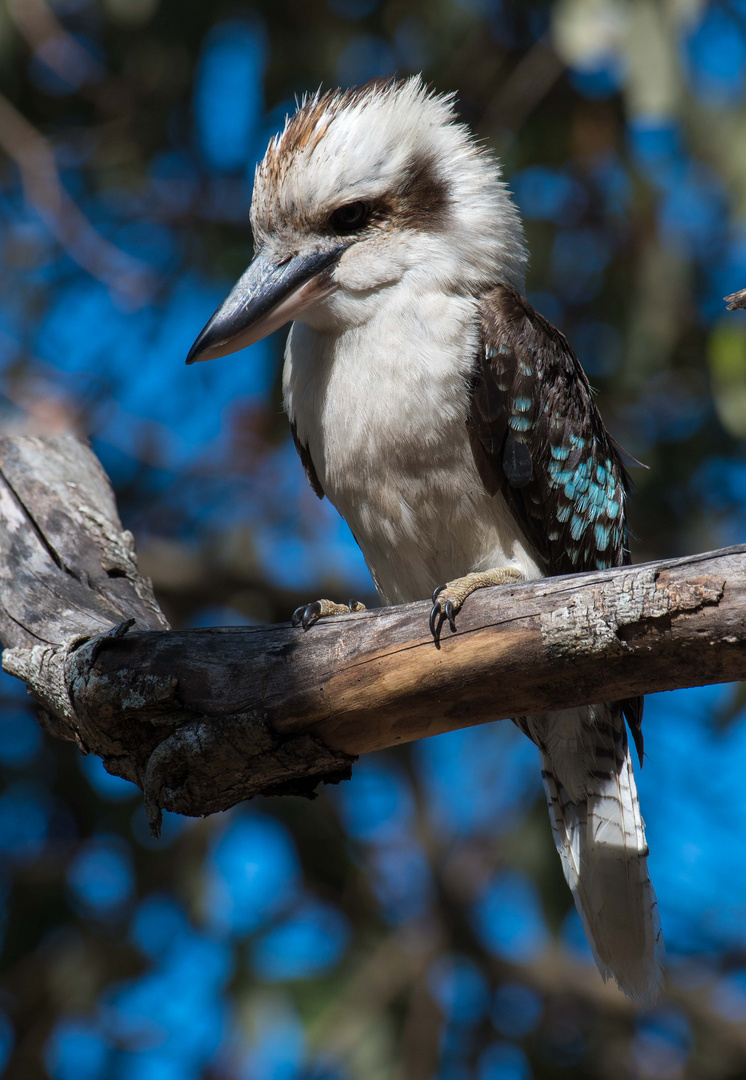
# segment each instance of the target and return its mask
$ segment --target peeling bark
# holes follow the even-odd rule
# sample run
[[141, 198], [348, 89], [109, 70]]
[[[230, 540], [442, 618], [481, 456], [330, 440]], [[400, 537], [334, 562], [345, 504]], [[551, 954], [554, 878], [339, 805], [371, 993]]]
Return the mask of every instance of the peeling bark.
[[88, 448], [70, 437], [0, 440], [0, 636], [6, 646], [3, 667], [28, 683], [49, 731], [101, 756], [108, 770], [135, 782], [144, 790], [149, 819], [157, 830], [162, 807], [192, 816], [211, 813], [258, 794], [310, 794], [320, 781], [338, 782], [359, 754], [473, 724], [650, 692], [746, 678], [746, 546], [681, 559], [481, 590], [470, 597], [458, 618], [458, 632], [435, 646], [428, 630], [429, 601], [325, 619], [307, 632], [285, 626], [169, 631], [147, 581], [139, 575], [131, 535], [122, 531], [108, 481]]

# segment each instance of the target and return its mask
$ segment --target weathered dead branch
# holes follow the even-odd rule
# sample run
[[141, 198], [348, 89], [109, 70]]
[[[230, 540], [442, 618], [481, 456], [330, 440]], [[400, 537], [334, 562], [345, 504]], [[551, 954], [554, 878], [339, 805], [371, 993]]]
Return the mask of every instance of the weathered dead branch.
[[108, 769], [142, 787], [151, 823], [157, 827], [161, 808], [194, 815], [212, 813], [260, 793], [310, 793], [320, 780], [335, 781], [347, 776], [356, 755], [485, 721], [636, 694], [746, 678], [746, 546], [680, 559], [486, 590], [472, 596], [459, 617], [457, 635], [445, 634], [438, 650], [429, 635], [427, 601], [322, 621], [306, 633], [288, 626], [169, 631], [148, 582], [139, 575], [131, 534], [122, 531], [109, 483], [90, 449], [71, 436], [0, 439], [0, 631], [5, 669], [28, 683], [49, 731], [101, 756]]
[[736, 310], [746, 308], [746, 289], [741, 290], [729, 295], [724, 298], [727, 304], [727, 310]]

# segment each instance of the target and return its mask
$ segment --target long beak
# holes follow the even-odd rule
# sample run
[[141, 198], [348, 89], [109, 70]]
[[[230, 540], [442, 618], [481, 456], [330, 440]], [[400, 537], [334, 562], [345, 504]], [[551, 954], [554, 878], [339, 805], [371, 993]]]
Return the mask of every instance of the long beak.
[[350, 244], [345, 244], [328, 251], [293, 256], [277, 261], [262, 253], [258, 254], [198, 336], [187, 357], [186, 364], [222, 357], [253, 344], [295, 318], [306, 308], [335, 289], [329, 270]]

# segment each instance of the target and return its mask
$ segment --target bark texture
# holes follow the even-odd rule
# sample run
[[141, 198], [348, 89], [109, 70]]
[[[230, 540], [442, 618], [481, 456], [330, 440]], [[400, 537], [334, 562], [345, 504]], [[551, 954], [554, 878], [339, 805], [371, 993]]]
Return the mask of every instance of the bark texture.
[[746, 308], [746, 289], [744, 289], [729, 295], [724, 298], [727, 304], [727, 310], [736, 310]]
[[157, 829], [162, 808], [193, 815], [212, 813], [258, 794], [310, 793], [320, 780], [335, 782], [347, 776], [357, 754], [491, 720], [656, 691], [746, 678], [746, 546], [680, 559], [483, 590], [470, 597], [458, 618], [458, 632], [435, 646], [428, 630], [429, 601], [326, 619], [305, 632], [286, 626], [169, 631], [148, 583], [138, 573], [132, 537], [121, 529], [109, 483], [90, 450], [72, 437], [0, 440], [0, 631], [5, 669], [28, 683], [50, 731], [100, 755], [109, 771], [134, 781], [143, 789], [151, 825]]

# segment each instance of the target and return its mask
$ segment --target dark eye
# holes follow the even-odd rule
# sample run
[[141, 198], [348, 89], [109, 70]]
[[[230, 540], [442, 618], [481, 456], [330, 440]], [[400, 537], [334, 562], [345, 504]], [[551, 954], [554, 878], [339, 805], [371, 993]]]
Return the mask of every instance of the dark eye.
[[369, 215], [369, 207], [364, 201], [356, 201], [340, 207], [330, 215], [330, 224], [335, 231], [342, 234], [357, 231], [367, 222]]

